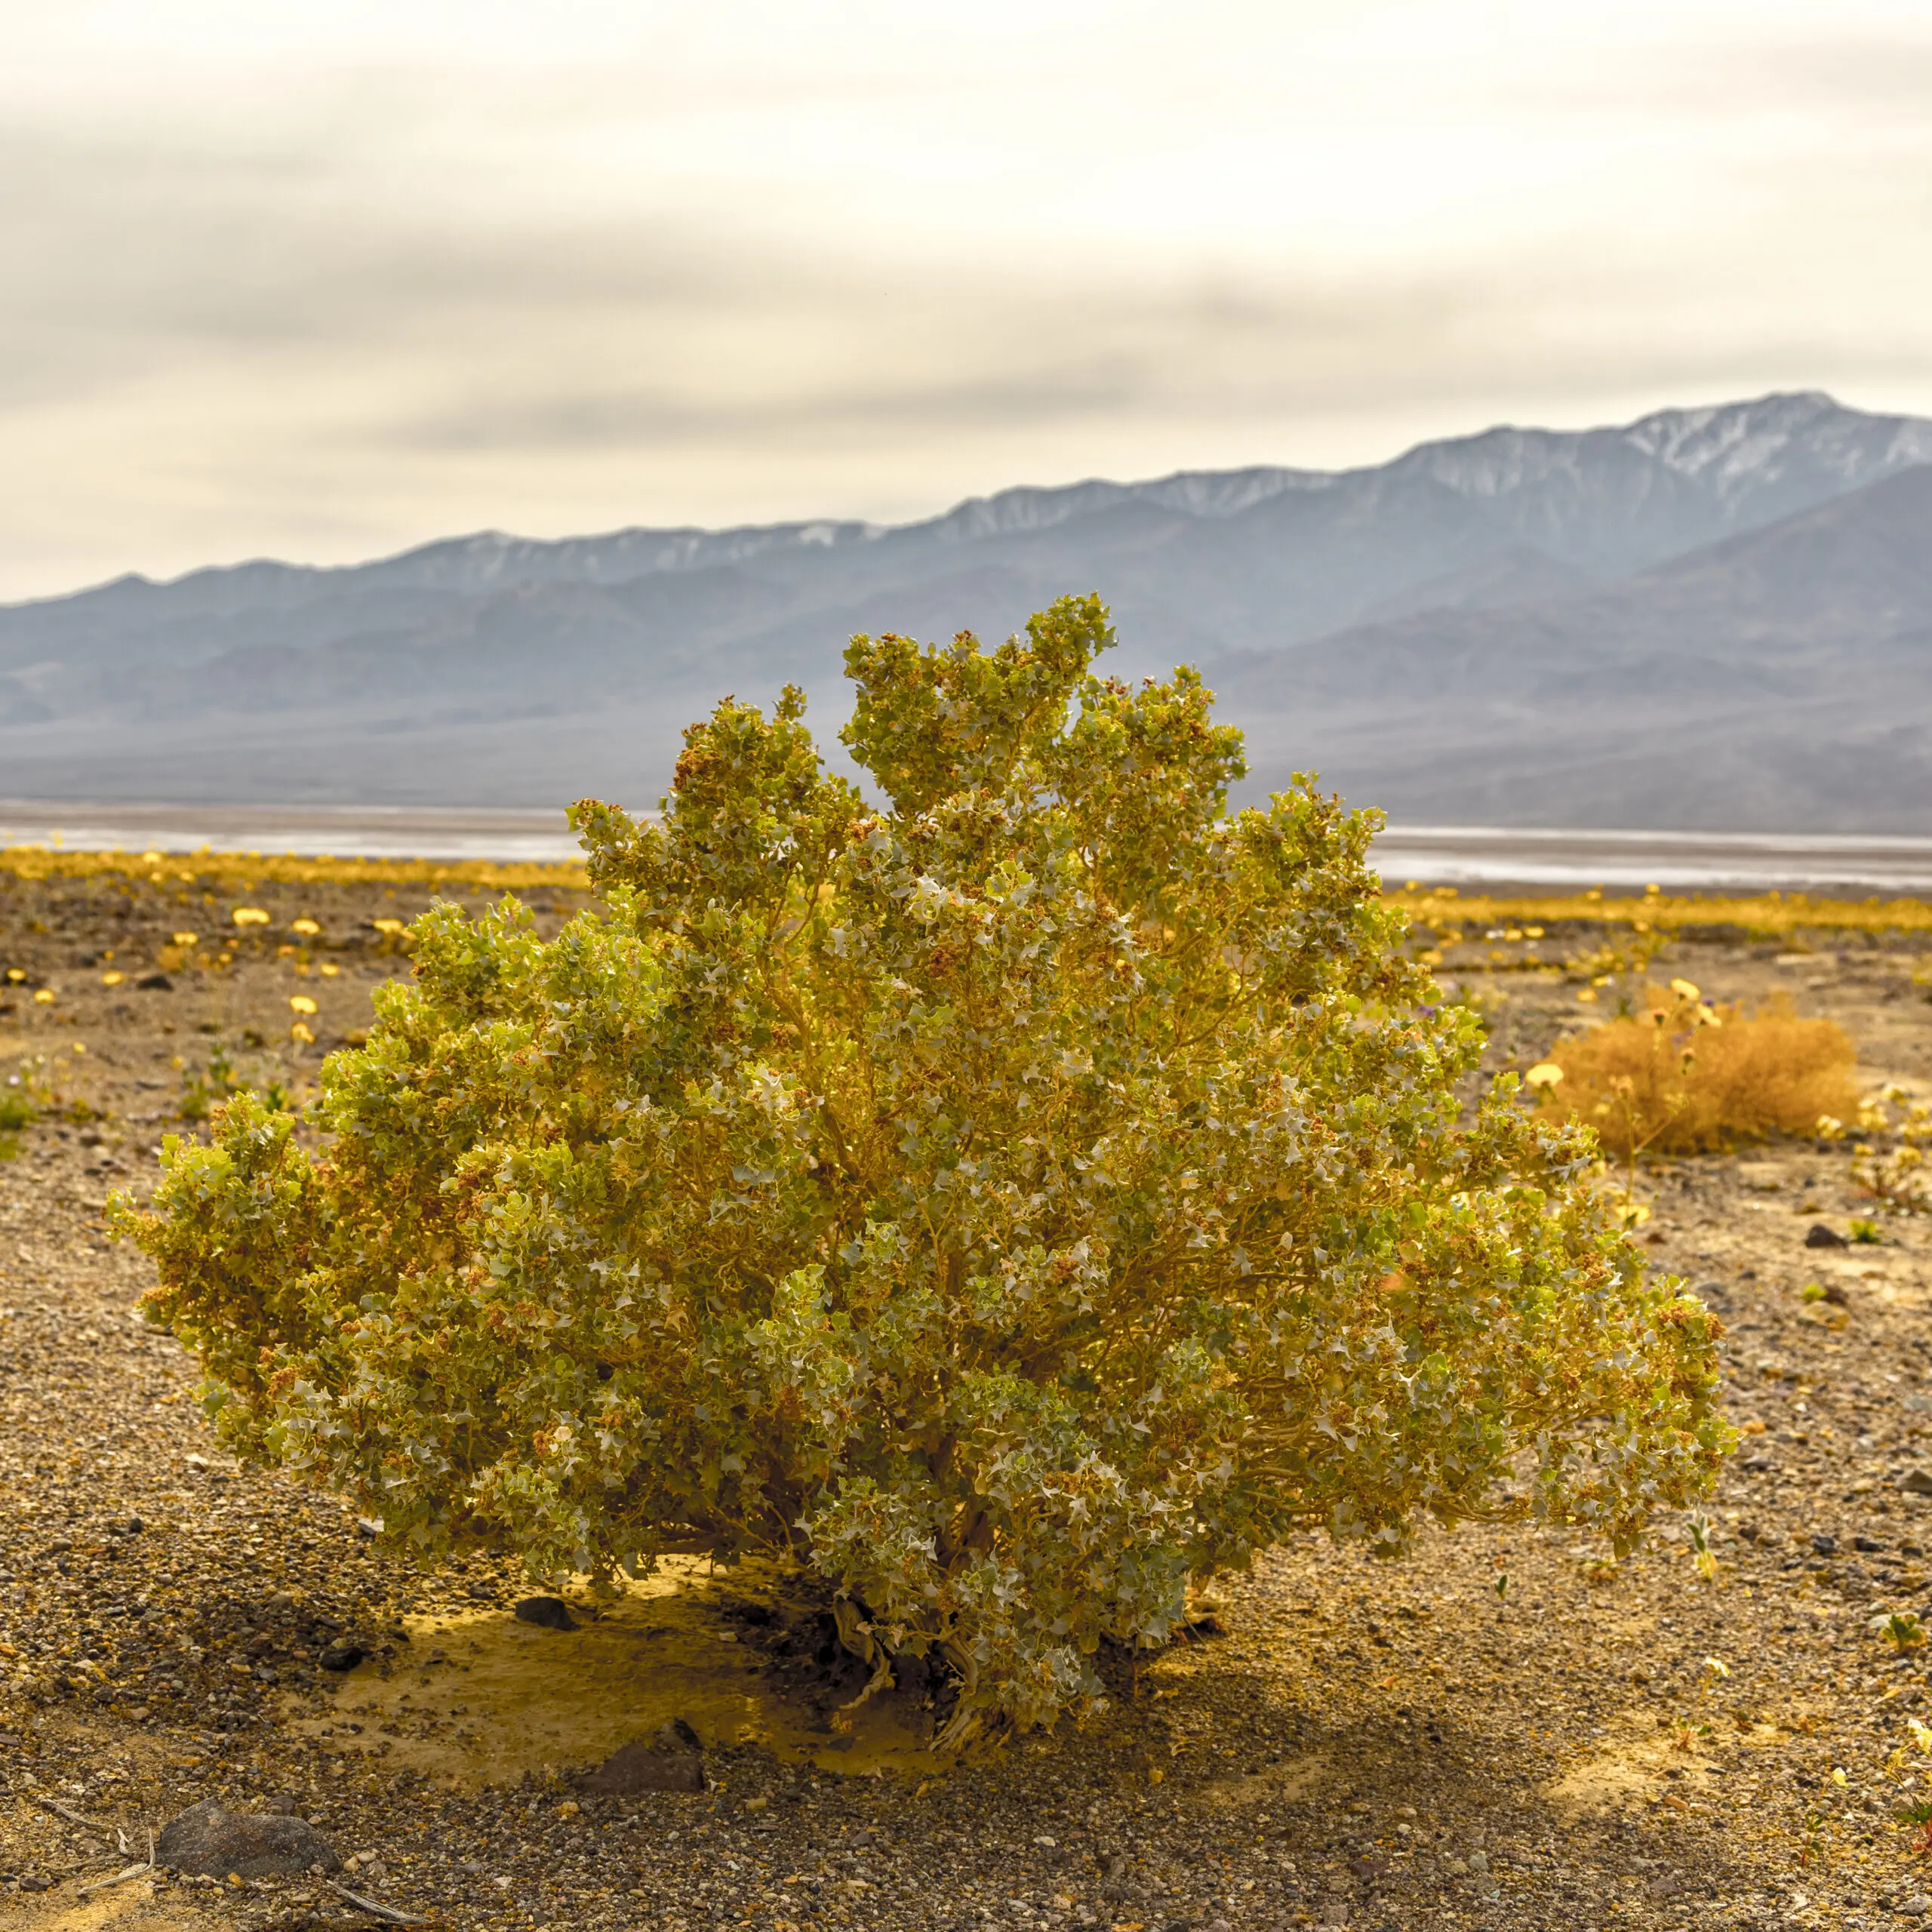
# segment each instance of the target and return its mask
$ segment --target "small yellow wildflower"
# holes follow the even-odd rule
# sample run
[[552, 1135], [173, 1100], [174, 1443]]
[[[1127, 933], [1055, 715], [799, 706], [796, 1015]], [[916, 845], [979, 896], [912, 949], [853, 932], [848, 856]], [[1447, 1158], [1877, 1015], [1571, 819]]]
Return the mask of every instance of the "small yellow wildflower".
[[102, 974], [101, 983], [103, 986], [110, 987], [119, 985], [124, 982], [125, 976], [122, 971], [113, 970]]
[[313, 1044], [315, 1035], [304, 1022], [298, 1020], [291, 1026], [291, 1039], [302, 1044]]
[[316, 1002], [307, 995], [297, 994], [290, 996], [288, 1003], [292, 1011], [301, 1015], [314, 1015], [318, 1011]]
[[174, 946], [184, 949], [192, 948], [198, 943], [198, 935], [194, 932], [179, 931], [171, 934], [171, 942]]
[[35, 1003], [46, 1004], [53, 1003], [56, 996], [51, 989], [42, 988], [35, 992], [33, 996]]
[[237, 927], [245, 928], [269, 924], [270, 914], [263, 909], [246, 906], [237, 906], [232, 915], [233, 922]]
[[1555, 1063], [1545, 1061], [1532, 1066], [1524, 1075], [1525, 1081], [1531, 1087], [1539, 1088], [1552, 1088], [1563, 1079], [1563, 1069]]
[[290, 930], [307, 937], [318, 935], [321, 930], [318, 923], [312, 918], [304, 916], [293, 921]]

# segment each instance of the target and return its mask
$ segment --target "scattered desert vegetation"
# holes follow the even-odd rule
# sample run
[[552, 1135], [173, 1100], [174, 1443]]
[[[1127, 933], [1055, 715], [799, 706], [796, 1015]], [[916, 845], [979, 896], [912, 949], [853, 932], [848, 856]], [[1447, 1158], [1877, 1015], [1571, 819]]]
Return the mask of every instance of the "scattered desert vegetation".
[[[1801, 944], [1827, 943], [1834, 935], [1932, 934], [1932, 902], [1909, 898], [1854, 900], [1774, 892], [1747, 897], [1700, 894], [1674, 895], [1654, 890], [1623, 897], [1596, 889], [1578, 894], [1500, 897], [1461, 894], [1454, 887], [1423, 890], [1413, 882], [1382, 890], [1384, 902], [1407, 914], [1420, 934], [1439, 929], [1452, 944], [1468, 939], [1532, 942], [1522, 963], [1543, 963], [1534, 943], [1558, 928], [1593, 936], [1606, 957], [1620, 960], [1630, 946], [1652, 953], [1669, 938], [1730, 934], [1748, 938], [1789, 936]], [[181, 895], [253, 891], [257, 886], [398, 889], [462, 899], [509, 893], [525, 898], [583, 892], [589, 881], [585, 861], [500, 863], [489, 861], [349, 858], [251, 851], [96, 851], [25, 844], [0, 848], [0, 875], [23, 881], [154, 886]]]
[[1666, 894], [1654, 887], [1626, 898], [1608, 894], [1600, 888], [1574, 894], [1494, 897], [1474, 894], [1464, 897], [1454, 887], [1425, 890], [1411, 881], [1387, 893], [1390, 902], [1409, 914], [1420, 931], [1437, 930], [1453, 943], [1466, 939], [1536, 942], [1557, 929], [1582, 929], [1654, 949], [1668, 939], [1731, 935], [1747, 939], [1789, 937], [1807, 946], [1822, 946], [1838, 935], [1932, 934], [1932, 901], [1909, 898], [1850, 900], [1773, 892], [1752, 897]]
[[248, 892], [258, 886], [398, 889], [456, 897], [509, 893], [527, 896], [582, 889], [587, 881], [582, 861], [506, 863], [481, 860], [400, 860], [206, 851], [192, 854], [82, 851], [41, 845], [0, 847], [0, 874], [21, 881], [152, 886], [185, 900], [188, 894]]

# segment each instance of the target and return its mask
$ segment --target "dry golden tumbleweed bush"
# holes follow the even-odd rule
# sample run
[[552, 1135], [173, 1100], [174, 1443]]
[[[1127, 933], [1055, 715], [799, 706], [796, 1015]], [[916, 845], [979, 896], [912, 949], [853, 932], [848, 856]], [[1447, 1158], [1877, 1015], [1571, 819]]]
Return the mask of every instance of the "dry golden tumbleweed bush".
[[1707, 1005], [1687, 980], [1646, 989], [1646, 1013], [1601, 1024], [1554, 1048], [1545, 1064], [1561, 1070], [1561, 1079], [1536, 1083], [1541, 1108], [1551, 1115], [1579, 1120], [1595, 1127], [1606, 1149], [1624, 1157], [1642, 1150], [1675, 1154], [1721, 1148], [1779, 1132], [1810, 1133], [1822, 1115], [1850, 1115], [1858, 1105], [1851, 1075], [1856, 1053], [1850, 1041], [1835, 1022], [1797, 1017], [1787, 996], [1778, 994], [1756, 1011]]

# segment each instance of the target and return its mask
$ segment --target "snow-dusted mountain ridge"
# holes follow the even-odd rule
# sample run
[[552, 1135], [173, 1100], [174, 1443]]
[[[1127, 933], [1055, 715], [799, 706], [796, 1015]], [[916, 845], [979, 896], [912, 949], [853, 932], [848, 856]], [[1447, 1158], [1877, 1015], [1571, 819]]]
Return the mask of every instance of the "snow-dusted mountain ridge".
[[[1629, 424], [1575, 432], [1506, 427], [1421, 445], [1386, 463], [1334, 472], [1267, 466], [1006, 490], [897, 526], [830, 518], [727, 529], [636, 528], [552, 541], [484, 531], [351, 567], [254, 561], [156, 583], [138, 577], [0, 611], [0, 795], [232, 801], [537, 804], [593, 792], [648, 803], [667, 779], [682, 726], [725, 691], [764, 703], [786, 681], [803, 685], [828, 742], [845, 703], [840, 656], [854, 631], [1002, 637], [1057, 594], [1098, 589], [1112, 605], [1121, 642], [1106, 667], [1128, 677], [1201, 664], [1247, 737], [1256, 788], [1315, 767], [1355, 796], [1418, 816], [1533, 823], [1932, 830], [1932, 420], [1857, 411], [1803, 392], [1650, 414]], [[1666, 731], [1695, 754], [1657, 761]]]
[[[654, 573], [737, 565], [779, 552], [844, 549], [894, 539], [958, 543], [1054, 528], [1126, 506], [1149, 505], [1200, 518], [1232, 518], [1288, 493], [1369, 498], [1423, 478], [1460, 497], [1529, 509], [1523, 520], [1568, 550], [1593, 555], [1606, 546], [1603, 534], [1564, 529], [1566, 522], [1592, 515], [1627, 518], [1638, 506], [1664, 499], [1672, 512], [1703, 509], [1681, 548], [1729, 528], [1743, 528], [1932, 458], [1932, 420], [1847, 410], [1821, 392], [1805, 391], [1702, 408], [1659, 411], [1623, 426], [1571, 432], [1500, 426], [1469, 436], [1425, 443], [1386, 463], [1334, 472], [1260, 466], [1229, 471], [1185, 471], [1138, 483], [1094, 479], [1065, 486], [1021, 486], [964, 500], [937, 516], [894, 527], [854, 520], [802, 521], [721, 529], [629, 528], [606, 534], [543, 540], [490, 531], [437, 541], [365, 565], [319, 567], [266, 561], [202, 570], [162, 583], [133, 574], [76, 597], [157, 590], [191, 596], [233, 582], [248, 602], [273, 593], [266, 578], [287, 574], [286, 595], [354, 579], [369, 586], [478, 592], [525, 582], [614, 583]], [[69, 597], [38, 600], [17, 611], [69, 605]], [[10, 611], [0, 605], [0, 637]]]

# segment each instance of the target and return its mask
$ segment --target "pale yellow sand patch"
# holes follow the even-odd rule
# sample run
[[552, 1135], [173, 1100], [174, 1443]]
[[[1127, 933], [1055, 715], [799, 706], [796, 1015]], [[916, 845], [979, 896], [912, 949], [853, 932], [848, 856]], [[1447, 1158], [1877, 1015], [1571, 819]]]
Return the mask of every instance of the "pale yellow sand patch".
[[759, 1595], [759, 1580], [742, 1571], [713, 1580], [700, 1559], [669, 1559], [657, 1576], [629, 1584], [601, 1614], [566, 1632], [540, 1628], [497, 1609], [409, 1619], [411, 1642], [384, 1675], [366, 1663], [349, 1676], [327, 1714], [294, 1718], [291, 1728], [327, 1743], [348, 1776], [374, 1758], [467, 1789], [595, 1766], [626, 1741], [648, 1738], [672, 1719], [690, 1724], [706, 1747], [756, 1743], [782, 1759], [849, 1774], [891, 1770], [923, 1774], [949, 1764], [926, 1749], [900, 1700], [877, 1697], [854, 1714], [849, 1732], [837, 1733], [804, 1697], [776, 1687], [765, 1659], [719, 1615], [719, 1595]]

